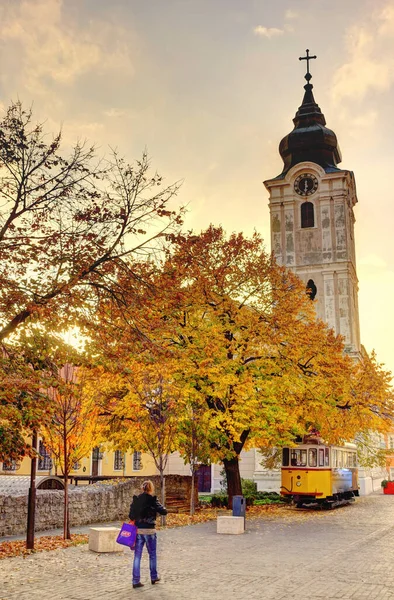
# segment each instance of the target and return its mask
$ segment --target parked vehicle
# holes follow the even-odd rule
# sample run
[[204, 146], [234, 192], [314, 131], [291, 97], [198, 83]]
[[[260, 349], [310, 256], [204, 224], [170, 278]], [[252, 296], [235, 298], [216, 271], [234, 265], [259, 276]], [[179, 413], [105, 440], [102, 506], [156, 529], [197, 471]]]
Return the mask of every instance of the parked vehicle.
[[298, 508], [320, 506], [324, 508], [331, 508], [354, 501], [359, 494], [356, 444], [347, 443], [342, 446], [326, 445], [315, 437], [313, 441], [306, 439], [295, 447], [285, 447], [282, 451], [281, 486], [281, 495], [290, 499]]

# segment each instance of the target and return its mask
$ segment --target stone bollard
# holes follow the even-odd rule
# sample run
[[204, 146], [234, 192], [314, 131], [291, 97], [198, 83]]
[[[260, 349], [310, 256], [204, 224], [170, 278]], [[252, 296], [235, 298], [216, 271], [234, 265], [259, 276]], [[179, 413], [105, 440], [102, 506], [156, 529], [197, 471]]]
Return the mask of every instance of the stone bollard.
[[125, 547], [124, 545], [117, 544], [116, 540], [121, 528], [113, 527], [93, 527], [89, 529], [89, 550], [99, 553], [108, 552], [123, 552]]
[[245, 529], [244, 524], [244, 517], [238, 516], [217, 516], [217, 534], [240, 534], [244, 533]]

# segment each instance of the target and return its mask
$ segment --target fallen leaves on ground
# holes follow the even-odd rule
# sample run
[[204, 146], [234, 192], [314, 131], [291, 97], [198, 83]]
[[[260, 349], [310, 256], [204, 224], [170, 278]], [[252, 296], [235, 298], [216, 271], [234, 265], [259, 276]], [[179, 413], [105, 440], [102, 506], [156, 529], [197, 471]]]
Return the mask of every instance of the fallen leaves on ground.
[[[0, 543], [0, 560], [6, 558], [18, 556], [25, 556], [36, 552], [47, 551], [88, 543], [88, 534], [71, 534], [71, 540], [64, 540], [62, 536], [48, 536], [36, 537], [34, 550], [27, 550], [25, 540], [12, 541]], [[252, 506], [247, 508], [246, 519], [273, 518], [279, 518], [285, 521], [297, 519], [301, 520], [305, 519], [316, 518], [329, 514], [329, 511], [298, 510], [293, 507], [286, 504], [272, 504], [268, 505]], [[166, 518], [166, 526], [163, 528], [160, 524], [160, 519], [157, 520], [157, 529], [162, 529], [189, 526], [214, 520], [221, 515], [233, 515], [231, 510], [212, 508], [205, 508], [196, 512], [194, 516], [188, 514], [178, 513], [169, 513]]]
[[[216, 519], [217, 513], [217, 509], [208, 508], [201, 510], [197, 511], [194, 516], [186, 513], [169, 513], [166, 518], [166, 524], [165, 528], [169, 528], [187, 526], [205, 522]], [[158, 519], [156, 525], [157, 529], [161, 529], [162, 527], [160, 524], [160, 519]]]
[[34, 550], [30, 550], [26, 549], [26, 540], [20, 540], [0, 543], [0, 559], [8, 558], [18, 556], [26, 556], [37, 552], [54, 550], [60, 548], [65, 548], [78, 545], [83, 544], [88, 542], [88, 535], [84, 534], [71, 534], [71, 540], [64, 540], [62, 536], [43, 536], [35, 538]]
[[[230, 510], [217, 508], [204, 508], [197, 512], [193, 517], [188, 514], [181, 514], [169, 513], [166, 518], [166, 527], [173, 527], [186, 526], [209, 521], [214, 520], [220, 515], [227, 516], [225, 515], [232, 516], [232, 511]], [[281, 504], [271, 504], [269, 505], [264, 505], [248, 507], [246, 518], [260, 518], [269, 514], [274, 516], [280, 514], [280, 510], [288, 506]], [[157, 523], [157, 528], [160, 528], [159, 521]]]

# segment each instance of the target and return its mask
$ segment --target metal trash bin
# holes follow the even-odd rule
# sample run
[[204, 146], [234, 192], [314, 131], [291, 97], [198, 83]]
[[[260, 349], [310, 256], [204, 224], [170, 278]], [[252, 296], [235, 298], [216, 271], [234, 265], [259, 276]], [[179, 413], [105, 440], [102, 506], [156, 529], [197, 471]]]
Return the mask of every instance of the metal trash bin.
[[237, 516], [238, 517], [240, 516], [244, 517], [244, 528], [245, 530], [246, 510], [246, 503], [245, 498], [241, 495], [235, 495], [233, 496], [232, 507], [232, 512], [233, 516]]

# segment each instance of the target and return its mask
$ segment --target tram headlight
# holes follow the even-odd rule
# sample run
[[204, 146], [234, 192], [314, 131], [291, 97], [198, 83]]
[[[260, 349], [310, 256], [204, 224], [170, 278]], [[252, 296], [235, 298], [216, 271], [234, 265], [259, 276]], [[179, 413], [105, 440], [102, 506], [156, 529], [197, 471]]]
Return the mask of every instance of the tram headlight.
[[297, 481], [296, 483], [296, 487], [297, 485], [298, 487], [302, 485], [301, 482], [302, 481]]

